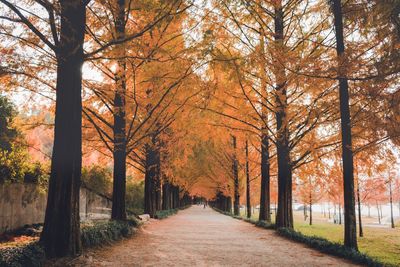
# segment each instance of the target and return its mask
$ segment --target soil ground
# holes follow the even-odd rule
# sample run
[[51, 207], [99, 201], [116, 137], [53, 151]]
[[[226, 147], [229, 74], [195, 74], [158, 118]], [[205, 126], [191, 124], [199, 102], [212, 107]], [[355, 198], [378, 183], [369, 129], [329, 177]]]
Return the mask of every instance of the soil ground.
[[163, 220], [152, 220], [144, 225], [133, 237], [116, 243], [111, 246], [88, 250], [82, 256], [62, 265], [77, 266], [355, 266], [345, 260], [321, 253], [305, 246], [280, 237], [274, 231], [258, 228], [251, 224], [220, 214], [209, 208], [205, 209], [201, 206], [192, 206], [191, 208], [181, 211], [176, 215]]

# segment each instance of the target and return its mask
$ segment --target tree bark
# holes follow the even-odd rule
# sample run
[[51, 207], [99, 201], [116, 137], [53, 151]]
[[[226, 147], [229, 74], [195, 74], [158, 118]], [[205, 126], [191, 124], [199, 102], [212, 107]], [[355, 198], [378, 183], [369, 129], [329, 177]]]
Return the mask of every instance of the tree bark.
[[169, 182], [166, 179], [163, 184], [162, 191], [162, 195], [163, 199], [162, 204], [162, 208], [163, 210], [167, 210], [171, 209], [171, 194], [170, 190], [171, 186]]
[[389, 177], [389, 189], [390, 201], [391, 217], [391, 228], [395, 228], [394, 220], [393, 211], [393, 204], [392, 187], [392, 181]]
[[47, 204], [43, 231], [40, 240], [43, 245], [48, 258], [78, 255], [81, 251], [79, 204], [79, 193], [81, 178], [82, 154], [82, 101], [81, 97], [82, 85], [82, 74], [81, 70], [84, 57], [83, 48], [86, 16], [83, 1], [73, 0], [60, 0], [61, 23], [60, 38], [56, 53], [57, 63], [56, 102], [54, 140]]
[[[117, 63], [117, 69], [115, 77], [116, 85], [114, 100], [114, 123], [113, 127], [114, 141], [114, 149], [113, 153], [114, 159], [113, 184], [112, 207], [111, 219], [116, 220], [126, 220], [126, 209], [125, 205], [126, 185], [126, 103], [125, 99], [126, 95], [126, 56], [125, 45], [124, 43], [117, 46], [116, 48], [118, 58]], [[125, 16], [125, 0], [118, 0], [116, 7], [116, 16], [115, 23], [116, 39], [125, 39], [125, 27], [126, 23]]]
[[312, 204], [313, 206], [312, 195], [310, 191], [309, 200], [309, 217], [310, 215], [309, 221], [309, 225], [312, 225], [313, 221], [312, 220]]
[[[275, 94], [276, 106], [276, 113], [275, 111], [277, 130], [277, 140], [276, 144], [277, 148], [278, 168], [278, 208], [276, 216], [276, 226], [293, 229], [292, 193], [292, 170], [289, 143], [289, 131], [287, 117], [287, 82], [284, 68], [279, 60], [276, 60], [275, 70], [276, 82]], [[275, 29], [275, 44], [279, 58], [284, 55], [284, 14], [281, 0], [277, 2], [275, 9], [275, 15], [274, 19]]]
[[231, 213], [232, 211], [232, 199], [229, 195], [227, 198], [228, 207], [227, 208], [227, 212]]
[[362, 237], [363, 237], [363, 233], [362, 220], [361, 207], [360, 192], [359, 181], [357, 176], [357, 194], [358, 210], [359, 227], [359, 236]]
[[240, 214], [240, 206], [239, 208], [240, 202], [239, 183], [238, 165], [238, 161], [236, 155], [236, 148], [237, 146], [236, 141], [236, 137], [232, 135], [233, 155], [233, 167], [234, 187], [234, 215], [239, 216]]
[[246, 145], [245, 149], [246, 157], [246, 195], [247, 213], [247, 218], [251, 218], [251, 205], [250, 186], [250, 182], [249, 163], [249, 155], [248, 146], [248, 142], [246, 139]]
[[[265, 54], [260, 55], [262, 59], [262, 63], [260, 67], [261, 85], [261, 91], [263, 104], [262, 107], [262, 115], [263, 123], [261, 131], [261, 178], [260, 199], [260, 203], [259, 220], [262, 221], [271, 222], [270, 197], [270, 173], [269, 150], [269, 141], [268, 130], [266, 126], [268, 122], [267, 97], [267, 86], [265, 68], [266, 64], [265, 59]], [[264, 43], [264, 34], [261, 34], [260, 39], [260, 48], [263, 54], [265, 52]], [[262, 27], [260, 27], [260, 32], [262, 32]]]
[[343, 71], [342, 62], [343, 64], [345, 50], [343, 28], [343, 17], [342, 13], [341, 0], [331, 0], [334, 19], [336, 36], [336, 48], [339, 61], [339, 90], [340, 110], [341, 124], [342, 146], [343, 175], [344, 195], [344, 210], [345, 222], [344, 245], [347, 247], [358, 250], [357, 241], [356, 219], [355, 210], [354, 181], [352, 141], [351, 126], [351, 119], [349, 103], [349, 91], [348, 82], [346, 75]]
[[144, 208], [144, 212], [148, 214], [153, 218], [157, 209], [158, 204], [157, 193], [158, 195], [157, 188], [158, 184], [157, 180], [159, 175], [159, 159], [158, 150], [155, 146], [154, 142], [151, 144], [146, 145], [146, 152], [145, 175], [145, 195], [144, 199], [145, 203]]

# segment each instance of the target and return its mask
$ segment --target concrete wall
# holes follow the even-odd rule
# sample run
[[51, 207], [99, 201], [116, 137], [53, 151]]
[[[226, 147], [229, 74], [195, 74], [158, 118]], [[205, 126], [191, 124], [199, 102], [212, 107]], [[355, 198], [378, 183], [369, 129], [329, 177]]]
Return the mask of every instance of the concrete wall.
[[27, 184], [11, 184], [7, 185], [0, 185], [0, 234], [6, 230], [9, 230], [24, 226], [24, 225], [29, 224], [39, 223], [43, 222], [47, 197], [45, 193], [39, 191], [35, 185]]
[[[46, 193], [40, 192], [36, 186], [32, 184], [0, 184], [0, 233], [27, 225], [38, 223], [43, 223], [45, 213], [47, 197]], [[80, 214], [81, 220], [105, 219], [110, 218], [112, 203], [108, 198], [97, 194], [85, 188], [81, 188], [80, 193]]]
[[111, 216], [112, 201], [104, 196], [102, 196], [88, 189], [82, 187], [80, 191], [80, 215], [81, 221], [87, 220], [106, 219], [110, 218]]

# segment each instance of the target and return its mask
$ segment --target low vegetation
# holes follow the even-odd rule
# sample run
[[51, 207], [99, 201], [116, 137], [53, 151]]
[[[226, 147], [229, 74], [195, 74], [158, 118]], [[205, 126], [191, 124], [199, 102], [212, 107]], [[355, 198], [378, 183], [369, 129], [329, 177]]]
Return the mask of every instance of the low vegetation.
[[127, 221], [109, 221], [97, 222], [90, 225], [83, 226], [81, 230], [81, 234], [82, 246], [87, 248], [101, 245], [106, 244], [110, 244], [111, 242], [119, 240], [125, 237], [128, 237], [132, 235], [134, 227], [138, 227], [140, 223], [136, 220], [132, 219]]
[[191, 206], [189, 205], [184, 206], [179, 208], [166, 210], [164, 210], [156, 211], [155, 216], [156, 219], [163, 219], [175, 214], [180, 210], [186, 209], [187, 208]]
[[305, 235], [300, 232], [293, 230], [285, 228], [278, 228], [277, 233], [281, 236], [288, 238], [294, 241], [306, 244], [306, 245], [325, 253], [344, 258], [352, 261], [356, 263], [371, 266], [384, 266], [382, 265], [390, 266], [387, 264], [385, 264], [363, 253], [353, 249], [350, 249], [339, 243], [332, 242], [324, 238], [316, 236], [309, 236]]
[[[99, 221], [87, 223], [81, 226], [81, 236], [82, 246], [85, 248], [104, 245], [108, 245], [115, 241], [131, 236], [134, 232], [134, 229], [140, 226], [141, 222], [133, 217], [125, 221]], [[0, 266], [20, 267], [29, 266], [42, 266], [45, 259], [45, 254], [43, 249], [38, 240], [38, 236], [29, 240], [31, 242], [10, 242], [5, 246], [0, 247]]]

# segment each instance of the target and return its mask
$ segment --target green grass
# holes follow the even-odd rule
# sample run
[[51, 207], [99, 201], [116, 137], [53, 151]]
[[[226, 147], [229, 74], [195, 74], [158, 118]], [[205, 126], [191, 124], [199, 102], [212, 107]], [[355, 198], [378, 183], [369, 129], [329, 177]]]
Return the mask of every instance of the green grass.
[[[359, 250], [374, 258], [378, 259], [384, 263], [393, 265], [400, 266], [400, 229], [398, 228], [392, 229], [387, 227], [383, 228], [373, 227], [364, 227], [363, 231], [364, 233], [364, 237], [359, 237], [358, 240]], [[334, 242], [343, 243], [343, 225], [338, 225], [326, 223], [319, 223], [311, 226], [304, 223], [295, 223], [295, 230], [296, 230], [308, 236], [319, 236]]]

